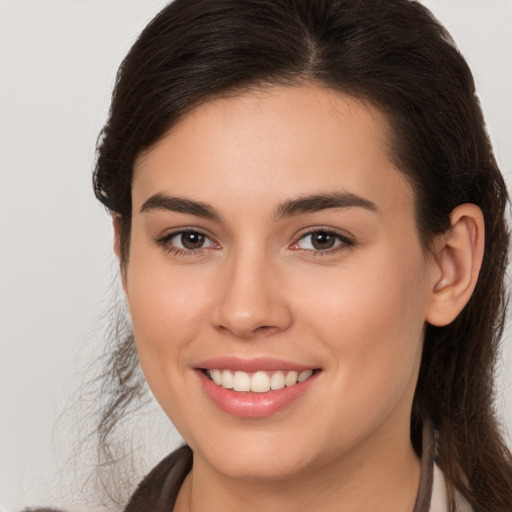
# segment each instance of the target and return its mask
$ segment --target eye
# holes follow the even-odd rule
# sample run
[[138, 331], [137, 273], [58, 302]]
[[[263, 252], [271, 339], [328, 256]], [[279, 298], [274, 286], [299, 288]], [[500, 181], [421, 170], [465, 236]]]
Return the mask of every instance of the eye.
[[191, 229], [187, 229], [181, 231], [170, 233], [166, 235], [157, 241], [158, 244], [163, 246], [166, 250], [172, 253], [181, 254], [192, 252], [197, 252], [209, 248], [216, 248], [217, 244], [206, 235], [198, 231]]
[[343, 249], [344, 248], [353, 245], [353, 241], [347, 237], [335, 232], [327, 230], [320, 229], [309, 232], [302, 236], [297, 242], [292, 245], [291, 249], [299, 249], [319, 252], [329, 252]]

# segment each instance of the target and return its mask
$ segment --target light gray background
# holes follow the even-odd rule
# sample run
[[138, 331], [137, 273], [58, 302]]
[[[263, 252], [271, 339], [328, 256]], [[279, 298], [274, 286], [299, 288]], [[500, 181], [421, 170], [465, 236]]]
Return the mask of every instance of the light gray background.
[[[0, 509], [16, 511], [29, 504], [66, 505], [65, 496], [77, 495], [68, 482], [70, 469], [62, 469], [67, 450], [74, 440], [71, 432], [52, 434], [55, 421], [68, 406], [74, 389], [81, 384], [83, 363], [101, 349], [103, 322], [101, 315], [109, 305], [116, 268], [111, 251], [110, 219], [93, 197], [91, 184], [95, 139], [105, 119], [116, 68], [143, 26], [165, 4], [165, 0], [0, 0]], [[451, 31], [473, 69], [498, 160], [512, 189], [512, 0], [424, 0]], [[510, 325], [506, 333], [499, 375], [498, 407], [508, 431], [512, 432], [512, 352], [512, 332]], [[179, 441], [172, 437], [149, 448], [143, 471]]]

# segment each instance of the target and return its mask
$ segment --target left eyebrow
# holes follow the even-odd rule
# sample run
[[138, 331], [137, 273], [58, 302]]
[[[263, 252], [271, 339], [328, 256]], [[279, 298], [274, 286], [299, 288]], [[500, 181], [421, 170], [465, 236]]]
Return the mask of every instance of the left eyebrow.
[[279, 206], [274, 214], [276, 220], [287, 217], [316, 212], [328, 209], [339, 208], [347, 208], [356, 207], [363, 208], [374, 213], [379, 213], [377, 206], [369, 200], [361, 197], [352, 193], [342, 192], [334, 192], [336, 193], [318, 194], [301, 197], [285, 202]]

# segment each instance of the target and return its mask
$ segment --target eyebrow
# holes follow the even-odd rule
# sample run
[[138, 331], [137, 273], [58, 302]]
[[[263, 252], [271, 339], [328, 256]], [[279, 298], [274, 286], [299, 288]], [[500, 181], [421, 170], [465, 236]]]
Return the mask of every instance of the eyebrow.
[[220, 217], [213, 207], [205, 203], [180, 197], [172, 197], [161, 193], [157, 193], [145, 201], [140, 210], [140, 213], [153, 210], [166, 210], [180, 213], [189, 214], [209, 219], [219, 221]]
[[[360, 207], [372, 212], [379, 213], [377, 206], [372, 202], [353, 193], [341, 192], [318, 194], [306, 196], [284, 202], [277, 208], [273, 216], [277, 220], [285, 217], [289, 217], [316, 212], [329, 209], [342, 208]], [[206, 203], [185, 198], [180, 197], [168, 196], [162, 193], [157, 193], [145, 201], [140, 210], [141, 213], [153, 210], [165, 210], [197, 216], [220, 222], [221, 217], [214, 208]]]
[[360, 207], [375, 213], [379, 213], [377, 206], [369, 200], [352, 193], [342, 192], [334, 192], [336, 193], [319, 194], [301, 197], [286, 202], [279, 206], [275, 214], [276, 219], [321, 211], [328, 209], [341, 208]]

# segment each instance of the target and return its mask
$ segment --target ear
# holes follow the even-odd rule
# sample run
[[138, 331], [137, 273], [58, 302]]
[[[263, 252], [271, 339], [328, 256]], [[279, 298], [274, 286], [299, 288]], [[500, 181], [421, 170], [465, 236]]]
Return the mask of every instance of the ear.
[[126, 262], [122, 262], [122, 246], [121, 242], [122, 238], [122, 217], [118, 214], [113, 214], [113, 228], [114, 234], [113, 249], [116, 256], [120, 265], [121, 274], [121, 278], [123, 289], [126, 296]]
[[479, 207], [473, 204], [462, 204], [453, 210], [451, 217], [451, 228], [436, 241], [433, 259], [434, 272], [432, 272], [431, 295], [427, 306], [426, 319], [430, 324], [437, 326], [444, 326], [452, 322], [462, 310], [470, 298], [476, 285], [483, 257], [485, 236], [483, 215]]

